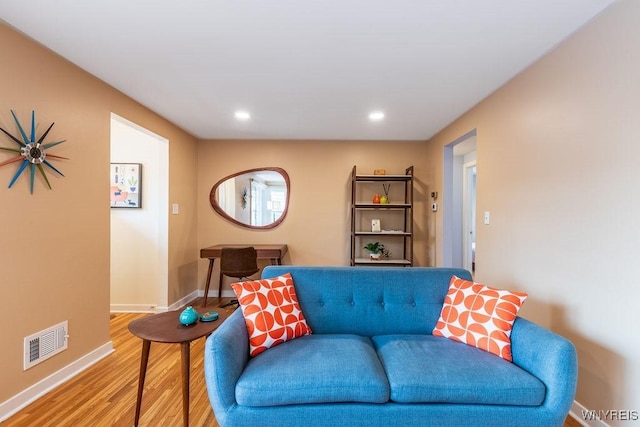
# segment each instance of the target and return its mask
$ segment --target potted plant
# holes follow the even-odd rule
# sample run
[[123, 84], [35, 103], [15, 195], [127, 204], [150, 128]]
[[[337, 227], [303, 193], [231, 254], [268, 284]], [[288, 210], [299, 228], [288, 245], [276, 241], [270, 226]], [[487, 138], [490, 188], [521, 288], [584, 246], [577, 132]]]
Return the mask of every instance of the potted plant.
[[368, 250], [370, 253], [370, 259], [373, 260], [379, 260], [383, 254], [385, 249], [383, 244], [379, 243], [380, 242], [377, 242], [373, 243], [369, 243], [365, 246], [362, 248]]

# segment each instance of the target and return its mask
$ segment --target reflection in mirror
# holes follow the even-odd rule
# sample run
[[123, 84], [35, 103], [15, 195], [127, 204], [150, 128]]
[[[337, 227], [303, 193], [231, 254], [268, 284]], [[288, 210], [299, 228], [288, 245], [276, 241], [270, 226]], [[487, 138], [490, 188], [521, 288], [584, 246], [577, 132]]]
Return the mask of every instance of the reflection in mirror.
[[272, 167], [247, 170], [225, 177], [213, 186], [210, 195], [210, 202], [214, 210], [231, 222], [245, 227], [263, 229], [274, 228], [283, 221], [288, 209], [290, 183], [288, 175], [283, 169]]

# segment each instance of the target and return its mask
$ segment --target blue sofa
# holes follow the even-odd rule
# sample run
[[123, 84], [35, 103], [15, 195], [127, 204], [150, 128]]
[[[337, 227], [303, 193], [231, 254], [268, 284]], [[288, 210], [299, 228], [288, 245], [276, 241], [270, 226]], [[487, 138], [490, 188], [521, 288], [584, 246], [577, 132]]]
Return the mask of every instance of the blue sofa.
[[469, 272], [457, 269], [435, 268], [384, 268], [269, 266], [261, 274], [265, 278], [291, 273], [302, 310], [313, 333], [275, 346], [253, 358], [249, 357], [248, 336], [241, 310], [237, 310], [207, 339], [205, 351], [205, 377], [210, 401], [220, 426], [484, 426], [562, 426], [574, 398], [577, 376], [576, 350], [568, 340], [523, 318], [516, 318], [511, 335], [513, 364], [489, 353], [446, 338], [432, 336], [431, 332], [439, 316], [452, 274], [471, 281]]

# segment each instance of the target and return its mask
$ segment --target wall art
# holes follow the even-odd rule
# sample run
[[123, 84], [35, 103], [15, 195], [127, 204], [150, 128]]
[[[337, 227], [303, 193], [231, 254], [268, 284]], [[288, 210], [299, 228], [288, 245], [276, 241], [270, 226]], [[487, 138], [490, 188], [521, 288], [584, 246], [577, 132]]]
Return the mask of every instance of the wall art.
[[141, 192], [142, 164], [138, 163], [111, 163], [110, 168], [110, 203], [112, 208], [141, 208], [142, 201]]
[[0, 130], [14, 142], [19, 146], [16, 148], [0, 147], [0, 150], [16, 153], [16, 156], [4, 161], [0, 162], [0, 166], [2, 166], [21, 161], [17, 171], [11, 180], [8, 187], [11, 188], [26, 169], [29, 167], [30, 185], [30, 191], [33, 195], [36, 172], [38, 170], [50, 190], [52, 188], [49, 180], [45, 172], [43, 165], [64, 177], [61, 171], [51, 164], [47, 159], [63, 159], [68, 160], [68, 158], [51, 154], [47, 150], [66, 141], [65, 140], [47, 143], [43, 143], [54, 124], [53, 122], [39, 138], [36, 135], [36, 130], [35, 111], [32, 111], [31, 120], [30, 135], [27, 134], [13, 110], [10, 110], [19, 133], [19, 137], [16, 137], [0, 126]]

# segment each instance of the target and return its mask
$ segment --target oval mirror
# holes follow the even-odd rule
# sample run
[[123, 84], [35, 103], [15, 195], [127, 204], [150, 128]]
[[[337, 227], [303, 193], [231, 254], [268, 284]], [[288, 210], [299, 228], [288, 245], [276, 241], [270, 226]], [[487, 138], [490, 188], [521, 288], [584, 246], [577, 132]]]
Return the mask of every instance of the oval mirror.
[[226, 177], [216, 183], [210, 193], [210, 203], [215, 211], [231, 222], [244, 227], [255, 229], [267, 229], [277, 227], [284, 219], [288, 210], [289, 198], [289, 189], [290, 183], [288, 174], [282, 168], [269, 167], [248, 170], [239, 172]]

